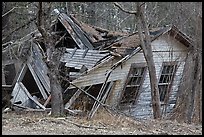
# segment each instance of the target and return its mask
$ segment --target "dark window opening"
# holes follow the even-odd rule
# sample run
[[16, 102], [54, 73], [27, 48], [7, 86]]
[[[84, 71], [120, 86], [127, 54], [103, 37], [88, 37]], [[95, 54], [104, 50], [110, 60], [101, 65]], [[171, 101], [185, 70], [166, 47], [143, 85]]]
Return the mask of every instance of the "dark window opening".
[[[95, 101], [94, 99], [87, 95], [83, 92], [84, 93], [81, 93], [79, 97], [76, 100], [73, 105], [73, 109], [78, 109], [82, 110], [86, 112], [91, 110]], [[88, 86], [83, 89], [88, 92], [88, 93], [96, 98], [97, 98], [98, 95], [101, 89], [102, 85], [103, 84], [96, 84], [98, 85]], [[106, 92], [111, 82], [108, 82], [106, 87], [102, 95], [103, 96]]]
[[121, 99], [120, 104], [134, 104], [136, 101], [138, 97], [141, 87], [142, 83], [143, 83], [146, 70], [146, 67], [142, 66], [138, 64], [132, 64], [126, 83], [125, 89]]
[[13, 64], [8, 64], [10, 65], [6, 65], [4, 68], [5, 77], [5, 81], [6, 85], [12, 85], [13, 82], [16, 75], [15, 65]]
[[[81, 93], [80, 95], [75, 102], [73, 106], [74, 106], [74, 109], [79, 109], [85, 111], [90, 111], [95, 101], [93, 100], [95, 99], [93, 99], [84, 93]], [[96, 84], [98, 85], [89, 86], [84, 88], [84, 90], [88, 92], [88, 93], [96, 98], [97, 98], [97, 97], [102, 86], [102, 84]]]
[[35, 96], [34, 95], [39, 98], [42, 99], [43, 99], [43, 97], [34, 79], [29, 69], [27, 69], [23, 79], [22, 82], [23, 84], [31, 95], [31, 96]]
[[64, 92], [63, 93], [63, 99], [64, 105], [68, 102], [77, 91], [77, 89], [75, 88], [71, 89], [70, 89]]
[[73, 48], [78, 47], [79, 48], [75, 42], [72, 38], [70, 34], [68, 34], [66, 29], [59, 20], [56, 25], [56, 26], [53, 27], [55, 32], [63, 32], [65, 33], [61, 33], [60, 36], [62, 36], [66, 33], [67, 33], [62, 41], [55, 46], [56, 48], [60, 47]]
[[176, 63], [164, 63], [162, 70], [162, 71], [159, 81], [158, 88], [159, 86], [160, 101], [162, 101], [163, 102], [168, 95], [170, 91], [173, 79], [174, 73], [175, 75], [177, 65], [174, 64]]

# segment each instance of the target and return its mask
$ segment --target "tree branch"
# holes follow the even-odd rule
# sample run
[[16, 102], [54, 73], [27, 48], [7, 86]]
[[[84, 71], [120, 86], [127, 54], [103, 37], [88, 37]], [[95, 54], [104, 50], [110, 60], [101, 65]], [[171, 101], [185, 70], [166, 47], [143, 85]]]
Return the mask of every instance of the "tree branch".
[[27, 8], [26, 6], [27, 6], [33, 2], [29, 2], [28, 4], [23, 7], [14, 7], [10, 10], [2, 15], [2, 18], [7, 15], [13, 12], [14, 10], [14, 9]]
[[130, 14], [138, 15], [137, 14], [137, 12], [135, 11], [129, 11], [122, 8], [121, 5], [120, 5], [116, 2], [114, 2], [114, 5], [124, 12]]
[[42, 6], [42, 2], [39, 2], [39, 6], [38, 15], [37, 26], [39, 31], [42, 35], [43, 38], [47, 40], [48, 36], [48, 34], [44, 28], [42, 26], [42, 19], [43, 15]]
[[5, 39], [13, 33], [24, 27], [28, 25], [37, 19], [36, 18], [36, 17], [33, 18], [29, 20], [29, 21], [22, 25], [16, 28], [10, 32], [4, 37], [1, 39], [4, 40]]

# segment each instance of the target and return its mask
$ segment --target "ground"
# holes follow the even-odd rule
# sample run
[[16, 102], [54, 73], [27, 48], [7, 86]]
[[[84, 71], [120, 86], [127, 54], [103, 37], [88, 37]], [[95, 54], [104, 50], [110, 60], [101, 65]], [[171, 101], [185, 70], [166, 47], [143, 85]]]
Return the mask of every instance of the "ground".
[[159, 135], [157, 134], [164, 135], [202, 135], [202, 125], [186, 124], [185, 123], [181, 124], [175, 121], [165, 120], [151, 120], [153, 119], [145, 120], [134, 120], [128, 117], [120, 115], [115, 115], [108, 113], [104, 112], [99, 112], [90, 120], [88, 120], [84, 117], [80, 116], [76, 117], [77, 116], [52, 117], [47, 113], [37, 112], [10, 112], [2, 113], [2, 134], [5, 135], [17, 135], [15, 134], [22, 135], [87, 135], [91, 134], [102, 135], [143, 135], [150, 134]]

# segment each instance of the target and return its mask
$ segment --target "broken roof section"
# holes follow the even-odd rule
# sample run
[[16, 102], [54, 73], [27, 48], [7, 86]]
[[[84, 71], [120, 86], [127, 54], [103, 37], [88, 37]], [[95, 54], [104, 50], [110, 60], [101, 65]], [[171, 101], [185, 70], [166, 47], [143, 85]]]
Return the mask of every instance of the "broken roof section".
[[65, 66], [68, 67], [73, 67], [77, 69], [81, 69], [83, 65], [84, 66], [88, 69], [90, 69], [97, 64], [99, 64], [102, 60], [107, 58], [107, 57], [111, 56], [109, 52], [110, 51], [105, 51], [91, 50], [85, 49], [87, 50], [79, 49], [73, 49], [67, 48], [65, 53], [62, 57], [60, 61], [62, 62], [66, 62]]
[[[60, 21], [56, 24], [58, 24], [58, 28], [61, 28], [60, 30], [64, 30], [60, 27], [59, 27], [60, 23], [61, 23], [73, 40], [74, 42], [77, 46], [77, 48], [84, 49], [97, 49], [104, 50], [105, 48], [106, 47], [123, 37], [128, 35], [129, 34], [125, 33], [111, 31], [97, 27], [86, 24], [82, 22], [79, 22], [77, 19], [70, 15], [67, 15], [63, 13], [59, 13], [58, 16], [58, 20]], [[72, 46], [71, 48], [73, 48]]]
[[58, 18], [61, 23], [62, 23], [73, 39], [81, 49], [87, 49], [85, 48], [92, 49], [93, 49], [93, 47], [89, 40], [87, 38], [84, 34], [84, 33], [78, 25], [67, 15], [63, 13], [61, 13]]

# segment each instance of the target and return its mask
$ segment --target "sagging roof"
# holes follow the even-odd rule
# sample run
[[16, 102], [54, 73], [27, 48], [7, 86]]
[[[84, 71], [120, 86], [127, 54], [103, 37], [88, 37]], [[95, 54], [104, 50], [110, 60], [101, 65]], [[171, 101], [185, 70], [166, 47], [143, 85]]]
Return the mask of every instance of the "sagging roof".
[[[153, 41], [159, 37], [163, 35], [168, 33], [169, 35], [173, 37], [177, 40], [182, 43], [187, 47], [191, 47], [193, 45], [192, 42], [189, 37], [188, 37], [183, 33], [176, 27], [173, 25], [172, 25], [165, 27], [153, 28], [149, 30], [150, 34], [151, 41]], [[129, 37], [124, 37], [124, 38], [114, 43], [110, 46], [114, 51], [120, 54], [125, 55], [129, 54], [135, 49], [139, 46], [140, 46], [140, 41], [139, 37], [138, 32], [137, 32], [133, 34], [128, 36]]]
[[84, 33], [78, 25], [67, 15], [63, 13], [61, 13], [58, 18], [61, 23], [62, 23], [73, 39], [81, 49], [86, 49], [84, 48], [93, 49], [93, 46], [85, 35]]
[[[74, 41], [77, 43], [77, 40], [79, 44], [76, 44], [82, 49], [88, 48], [89, 49], [105, 50], [109, 50], [119, 54], [123, 56], [129, 54], [140, 45], [140, 41], [139, 37], [138, 32], [132, 33], [134, 34], [129, 34], [126, 32], [124, 33], [120, 32], [112, 31], [94, 26], [89, 25], [85, 23], [79, 21], [75, 18], [73, 16], [64, 14], [65, 13], [60, 13], [59, 15], [59, 19], [60, 21], [67, 30], [72, 36], [74, 40], [74, 36], [79, 37]], [[169, 33], [170, 36], [172, 36], [187, 47], [192, 46], [192, 43], [190, 39], [177, 28], [173, 25], [168, 25], [170, 26], [156, 28], [152, 28], [149, 30], [150, 34], [150, 37], [152, 41], [164, 34]], [[79, 46], [83, 44], [86, 46]]]

